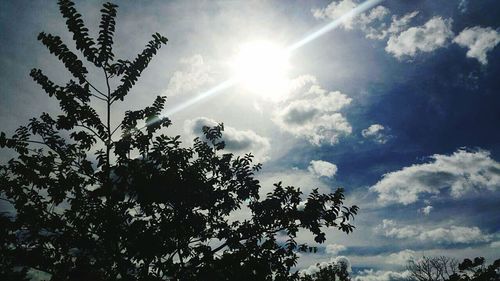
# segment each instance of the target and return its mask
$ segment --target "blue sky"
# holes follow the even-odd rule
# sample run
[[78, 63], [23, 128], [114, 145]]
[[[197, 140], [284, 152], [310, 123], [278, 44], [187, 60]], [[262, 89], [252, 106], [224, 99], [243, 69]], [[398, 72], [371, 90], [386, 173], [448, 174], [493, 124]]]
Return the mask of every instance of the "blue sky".
[[[166, 133], [181, 134], [186, 143], [199, 134], [201, 125], [222, 122], [226, 125], [226, 141], [234, 153], [253, 152], [264, 165], [260, 178], [265, 189], [275, 181], [301, 186], [306, 190], [317, 187], [326, 192], [339, 187], [346, 188], [349, 203], [358, 204], [362, 210], [355, 222], [357, 230], [349, 236], [330, 230], [326, 245], [321, 245], [319, 253], [302, 255], [299, 268], [347, 255], [359, 280], [390, 280], [405, 277], [404, 262], [409, 256], [436, 255], [444, 254], [458, 258], [484, 256], [491, 261], [500, 253], [500, 79], [500, 6], [496, 0], [473, 1], [425, 0], [404, 1], [386, 0], [366, 11], [344, 21], [338, 27], [290, 53], [287, 68], [278, 79], [282, 79], [279, 89], [260, 87], [257, 92], [240, 82], [172, 116], [174, 124]], [[157, 94], [168, 95], [167, 108], [176, 106], [216, 86], [238, 72], [234, 65], [241, 47], [248, 43], [257, 42], [287, 47], [333, 21], [364, 1], [353, 0], [320, 1], [119, 1], [115, 53], [118, 57], [131, 58], [141, 49], [152, 33], [159, 32], [170, 39], [152, 63], [126, 102], [118, 107], [114, 120], [118, 120], [123, 110], [148, 106]], [[27, 76], [32, 67], [41, 68], [58, 83], [68, 78], [63, 68], [35, 38], [39, 31], [60, 35], [66, 43], [72, 41], [54, 1], [1, 1], [0, 6], [0, 86], [2, 131], [11, 132], [30, 118], [45, 112], [57, 112], [57, 108]], [[97, 31], [100, 1], [81, 1], [77, 6], [90, 30]], [[309, 234], [302, 232], [298, 239], [312, 240]], [[2, 151], [1, 158], [5, 162], [11, 155]]]

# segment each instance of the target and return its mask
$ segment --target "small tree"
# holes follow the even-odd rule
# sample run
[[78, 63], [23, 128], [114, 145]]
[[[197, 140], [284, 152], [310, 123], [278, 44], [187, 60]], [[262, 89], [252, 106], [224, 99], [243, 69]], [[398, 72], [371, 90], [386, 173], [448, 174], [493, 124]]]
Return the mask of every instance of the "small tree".
[[448, 257], [444, 256], [430, 257], [424, 256], [418, 260], [412, 259], [409, 260], [406, 267], [409, 272], [412, 279], [420, 281], [443, 281], [447, 280], [454, 274], [458, 271], [458, 260]]
[[464, 259], [463, 262], [458, 265], [459, 272], [451, 276], [449, 280], [452, 281], [493, 281], [500, 280], [500, 259], [495, 260], [491, 265], [486, 266], [484, 257], [476, 257], [473, 261], [469, 259]]
[[305, 272], [301, 277], [300, 281], [348, 281], [352, 279], [349, 276], [349, 264], [344, 260], [334, 261], [329, 263], [325, 265], [317, 264], [318, 271], [314, 272], [310, 274]]
[[[309, 194], [304, 208], [298, 208], [302, 194], [298, 188], [277, 184], [265, 198], [259, 198], [260, 183], [253, 177], [262, 165], [253, 165], [251, 153], [239, 158], [223, 152], [222, 125], [203, 129], [207, 141], [195, 139], [193, 147], [182, 147], [179, 136], [171, 137], [161, 134], [161, 129], [170, 125], [170, 119], [161, 115], [166, 98], [158, 96], [152, 105], [142, 110], [128, 111], [118, 127], [112, 128], [112, 106], [125, 98], [160, 47], [168, 42], [161, 34], [155, 34], [144, 50], [133, 61], [116, 59], [112, 49], [117, 5], [109, 3], [103, 5], [99, 35], [96, 41], [90, 37], [81, 17], [70, 0], [59, 0], [59, 7], [79, 51], [88, 62], [84, 63], [56, 36], [43, 32], [37, 37], [64, 65], [74, 78], [63, 86], [54, 84], [40, 69], [33, 69], [30, 74], [48, 95], [59, 102], [61, 113], [56, 118], [47, 113], [29, 121], [28, 125], [19, 127], [13, 136], [0, 135], [0, 146], [16, 150], [17, 157], [0, 166], [0, 198], [14, 210], [0, 216], [0, 276], [17, 280], [29, 270], [34, 269], [50, 274], [52, 280], [235, 280], [281, 280], [298, 279], [298, 274], [291, 271], [297, 260], [296, 251], [311, 249], [306, 244], [298, 245], [295, 240], [299, 228], [311, 231], [316, 242], [323, 243], [326, 237], [321, 227], [335, 227], [347, 234], [354, 229], [350, 222], [358, 210], [357, 206], [345, 207], [343, 189], [337, 189], [333, 194], [321, 194], [316, 190]], [[88, 79], [88, 71], [87, 63], [103, 73], [105, 89], [100, 89]], [[244, 206], [249, 210], [250, 218], [236, 221], [230, 214]], [[101, 117], [93, 106], [102, 101], [106, 113]], [[111, 89], [112, 79], [118, 79], [116, 89]], [[148, 125], [143, 129], [138, 128], [142, 121]]]

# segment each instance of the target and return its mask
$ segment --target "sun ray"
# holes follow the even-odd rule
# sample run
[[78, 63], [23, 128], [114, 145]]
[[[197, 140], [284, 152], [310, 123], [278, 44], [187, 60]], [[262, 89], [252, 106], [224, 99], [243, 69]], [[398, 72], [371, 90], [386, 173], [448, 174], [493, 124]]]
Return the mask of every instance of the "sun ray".
[[300, 40], [290, 45], [287, 50], [291, 52], [307, 44], [323, 35], [328, 32], [334, 29], [347, 20], [351, 19], [351, 18], [372, 8], [384, 1], [385, 0], [368, 0], [359, 5], [353, 9], [314, 32]]
[[[319, 29], [301, 39], [285, 48], [283, 53], [289, 56], [294, 51], [320, 37], [330, 31], [338, 27], [340, 24], [349, 19], [374, 7], [385, 0], [367, 0], [350, 11]], [[241, 76], [237, 74], [233, 77], [198, 95], [176, 106], [164, 114], [166, 116], [171, 116], [207, 98], [215, 96], [224, 90], [229, 88], [244, 80]], [[254, 71], [253, 63], [250, 63], [250, 72]]]

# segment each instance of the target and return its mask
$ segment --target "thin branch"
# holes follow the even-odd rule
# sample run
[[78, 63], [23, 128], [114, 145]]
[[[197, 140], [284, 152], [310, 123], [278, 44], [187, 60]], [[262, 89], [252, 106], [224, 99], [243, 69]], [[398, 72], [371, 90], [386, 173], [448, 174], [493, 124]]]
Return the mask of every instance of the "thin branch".
[[60, 153], [45, 142], [44, 141], [28, 140], [21, 140], [9, 138], [7, 138], [7, 140], [11, 140], [16, 142], [20, 142], [31, 143], [44, 145], [46, 146], [53, 151], [58, 154], [60, 154]]
[[98, 99], [103, 101], [107, 101], [107, 100], [101, 97], [91, 93], [92, 96]]
[[108, 98], [107, 95], [106, 95], [99, 90], [94, 86], [85, 78], [85, 82], [98, 93], [102, 95], [104, 98]]
[[[48, 146], [49, 145], [45, 143], [45, 142], [33, 140], [25, 140], [9, 139], [11, 140], [21, 142], [33, 143], [40, 144]], [[52, 149], [50, 146], [48, 147]]]
[[107, 111], [106, 109], [107, 114], [106, 119], [107, 139], [105, 143], [106, 143], [106, 166], [107, 179], [108, 183], [111, 182], [110, 165], [110, 152], [112, 143], [111, 132], [111, 103], [112, 105], [111, 96], [111, 89], [110, 87], [108, 75], [105, 67], [102, 67], [104, 73], [107, 89], [107, 96], [106, 94], [107, 102]]
[[103, 138], [102, 138], [91, 128], [85, 125], [81, 124], [76, 124], [75, 126], [84, 128], [88, 130], [93, 133], [93, 135], [101, 140], [101, 141], [106, 142]]
[[116, 97], [111, 98], [111, 105], [116, 101], [118, 100], [118, 97], [114, 96]]
[[107, 74], [107, 72], [105, 68], [103, 68], [105, 74], [106, 80], [107, 91], [108, 93], [106, 96], [106, 97], [109, 101], [111, 97], [111, 90], [109, 82], [109, 78]]
[[[61, 153], [56, 150], [44, 141], [28, 140], [23, 140], [7, 139], [16, 141], [29, 143], [40, 144], [46, 146], [51, 150], [53, 151], [62, 158], [62, 157]], [[97, 180], [97, 178], [93, 175], [89, 175], [81, 173], [80, 174]], [[76, 164], [76, 168], [82, 169], [80, 168], [82, 168], [80, 164], [78, 162], [74, 162], [70, 164]], [[33, 149], [29, 149], [28, 147], [28, 150], [33, 152], [36, 153], [40, 153], [40, 151], [37, 151]], [[56, 162], [56, 164], [61, 165], [62, 163], [63, 162], [59, 163]]]
[[[283, 227], [276, 229], [272, 230], [268, 230], [264, 231], [267, 232], [269, 234], [274, 234], [280, 231], [287, 229], [287, 227]], [[216, 248], [211, 251], [214, 254], [220, 250], [227, 246], [228, 242], [227, 241], [223, 243], [223, 244]], [[238, 241], [242, 241], [243, 240], [252, 238], [252, 236], [247, 236], [249, 237], [242, 237], [238, 239]]]
[[123, 121], [111, 132], [111, 137], [122, 125]]

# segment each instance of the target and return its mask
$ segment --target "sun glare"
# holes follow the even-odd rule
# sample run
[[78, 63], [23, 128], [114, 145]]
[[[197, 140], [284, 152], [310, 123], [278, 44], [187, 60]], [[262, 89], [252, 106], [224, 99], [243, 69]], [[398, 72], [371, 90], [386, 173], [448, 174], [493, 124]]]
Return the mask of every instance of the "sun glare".
[[262, 96], [266, 98], [277, 99], [286, 92], [288, 85], [287, 73], [289, 66], [288, 59], [290, 54], [282, 48], [268, 42], [254, 42], [245, 44], [241, 46], [238, 54], [233, 62], [233, 70], [238, 80], [245, 89], [251, 92]]

